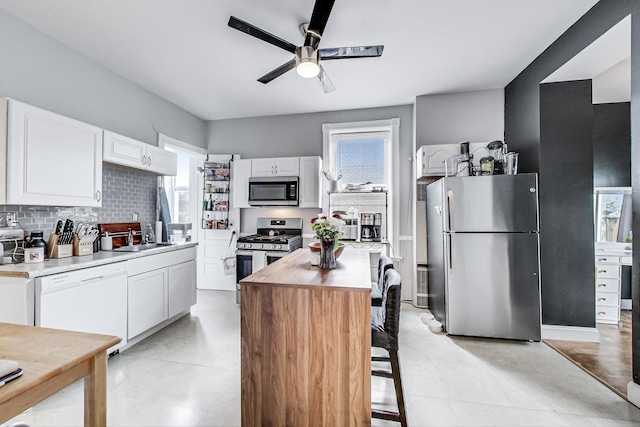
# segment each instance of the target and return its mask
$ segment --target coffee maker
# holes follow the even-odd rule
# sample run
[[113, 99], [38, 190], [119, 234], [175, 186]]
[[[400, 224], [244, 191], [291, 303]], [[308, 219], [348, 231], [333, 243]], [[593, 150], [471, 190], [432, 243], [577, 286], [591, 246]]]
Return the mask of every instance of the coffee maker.
[[381, 241], [382, 229], [382, 213], [361, 213], [361, 241]]

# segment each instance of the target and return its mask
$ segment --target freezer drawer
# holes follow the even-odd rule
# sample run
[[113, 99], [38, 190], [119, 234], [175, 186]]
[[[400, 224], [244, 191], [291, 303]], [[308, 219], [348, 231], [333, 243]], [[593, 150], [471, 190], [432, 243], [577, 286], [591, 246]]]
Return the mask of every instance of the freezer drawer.
[[534, 233], [453, 233], [447, 235], [447, 249], [444, 254], [447, 260], [446, 313], [446, 332], [453, 335], [462, 335], [540, 341], [541, 335], [538, 235]]
[[537, 174], [522, 174], [520, 175], [504, 175], [444, 178], [443, 183], [444, 225], [445, 231], [466, 232], [534, 232], [538, 230], [538, 217]]

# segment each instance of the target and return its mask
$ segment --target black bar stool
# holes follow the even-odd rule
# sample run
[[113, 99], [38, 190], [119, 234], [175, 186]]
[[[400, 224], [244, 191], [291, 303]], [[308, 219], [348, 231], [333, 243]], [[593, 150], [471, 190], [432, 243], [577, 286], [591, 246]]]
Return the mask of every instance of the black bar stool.
[[384, 283], [384, 277], [387, 270], [394, 267], [393, 265], [393, 261], [389, 256], [381, 255], [378, 261], [378, 278], [377, 282], [373, 282], [372, 286], [372, 290], [371, 299], [372, 306], [378, 307], [382, 306], [382, 298]]
[[391, 372], [384, 370], [372, 370], [372, 375], [393, 379], [398, 407], [398, 412], [394, 412], [372, 409], [372, 417], [382, 419], [400, 422], [402, 427], [407, 427], [398, 356], [398, 340], [401, 294], [401, 277], [394, 269], [390, 268], [384, 274], [382, 294], [382, 303], [381, 307], [371, 306], [371, 343], [372, 347], [382, 348], [388, 351], [389, 357], [372, 357], [372, 361], [390, 362]]

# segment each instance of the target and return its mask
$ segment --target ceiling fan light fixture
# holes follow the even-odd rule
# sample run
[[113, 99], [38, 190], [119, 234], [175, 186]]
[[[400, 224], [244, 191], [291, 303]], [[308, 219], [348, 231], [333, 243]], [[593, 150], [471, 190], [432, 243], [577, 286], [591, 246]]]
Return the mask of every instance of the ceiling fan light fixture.
[[314, 78], [319, 74], [318, 55], [318, 51], [308, 46], [301, 46], [296, 49], [296, 71], [302, 78]]

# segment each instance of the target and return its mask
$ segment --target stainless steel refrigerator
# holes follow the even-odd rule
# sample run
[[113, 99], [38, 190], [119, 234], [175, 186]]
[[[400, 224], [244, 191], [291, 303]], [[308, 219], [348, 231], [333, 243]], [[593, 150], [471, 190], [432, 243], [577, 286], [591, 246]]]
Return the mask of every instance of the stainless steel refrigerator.
[[428, 272], [429, 286], [428, 304], [433, 315], [440, 321], [448, 334], [458, 335], [540, 341], [541, 327], [537, 174], [520, 174], [443, 178], [426, 186]]

